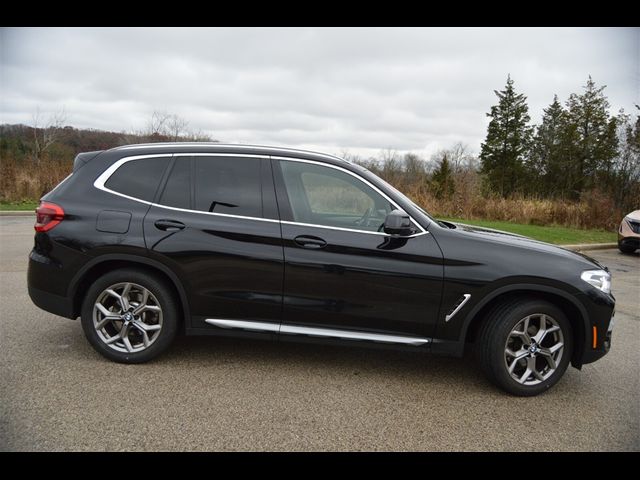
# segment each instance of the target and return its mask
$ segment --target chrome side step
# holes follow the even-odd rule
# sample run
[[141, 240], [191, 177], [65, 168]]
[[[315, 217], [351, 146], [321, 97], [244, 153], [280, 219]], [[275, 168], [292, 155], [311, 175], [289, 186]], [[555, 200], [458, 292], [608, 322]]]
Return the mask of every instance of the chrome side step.
[[278, 333], [279, 329], [279, 324], [263, 322], [258, 322], [234, 320], [216, 319], [206, 319], [205, 322], [218, 327], [228, 329], [239, 329], [251, 331], [266, 332]]
[[427, 344], [432, 340], [428, 338], [412, 337], [344, 330], [309, 327], [263, 322], [217, 319], [206, 319], [205, 322], [214, 326], [227, 329], [240, 329], [250, 331], [257, 331], [295, 335], [302, 335], [315, 337], [332, 338], [367, 341], [396, 344], [401, 344], [417, 346]]

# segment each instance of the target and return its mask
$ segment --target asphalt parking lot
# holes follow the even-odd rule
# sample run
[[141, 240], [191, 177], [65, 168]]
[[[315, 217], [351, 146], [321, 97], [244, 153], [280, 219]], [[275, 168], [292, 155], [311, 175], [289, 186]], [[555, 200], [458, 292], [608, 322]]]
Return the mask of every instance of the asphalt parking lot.
[[85, 339], [79, 323], [46, 313], [31, 304], [26, 287], [27, 255], [32, 245], [33, 217], [0, 217], [0, 451], [82, 450], [464, 450], [555, 451], [578, 450], [640, 450], [640, 255], [622, 255], [616, 250], [593, 251], [588, 253], [611, 268], [617, 308], [612, 350], [605, 358], [578, 371], [570, 367], [561, 382], [543, 396], [525, 399], [507, 396], [487, 383], [471, 359], [427, 357], [416, 354], [353, 348], [271, 343], [213, 338], [180, 337], [169, 352], [154, 362], [136, 366], [111, 363], [93, 351]]

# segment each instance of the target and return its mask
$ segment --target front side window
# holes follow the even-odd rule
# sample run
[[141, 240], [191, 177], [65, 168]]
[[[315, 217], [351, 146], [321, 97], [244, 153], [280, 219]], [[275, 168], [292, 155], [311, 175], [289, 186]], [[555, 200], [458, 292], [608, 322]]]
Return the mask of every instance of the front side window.
[[376, 232], [381, 231], [386, 215], [395, 208], [381, 195], [372, 188], [357, 178], [343, 171], [321, 165], [283, 160], [280, 164], [283, 172], [283, 177], [293, 216], [296, 222], [333, 227], [346, 228]]
[[125, 163], [118, 168], [103, 185], [108, 189], [134, 198], [152, 202], [170, 157], [160, 157], [158, 158], [148, 158], [132, 160]]
[[260, 167], [262, 161], [258, 158], [215, 156], [196, 156], [195, 161], [194, 173], [195, 191], [195, 209], [200, 211], [254, 217], [262, 217], [262, 197]]

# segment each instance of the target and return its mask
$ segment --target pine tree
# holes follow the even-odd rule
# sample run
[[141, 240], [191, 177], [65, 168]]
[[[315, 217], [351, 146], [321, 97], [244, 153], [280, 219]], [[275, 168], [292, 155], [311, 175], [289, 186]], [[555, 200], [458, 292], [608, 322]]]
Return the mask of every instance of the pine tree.
[[566, 172], [568, 167], [566, 159], [567, 139], [567, 124], [568, 120], [567, 113], [558, 100], [558, 96], [554, 94], [554, 99], [550, 106], [544, 110], [542, 123], [537, 127], [527, 165], [528, 176], [531, 183], [528, 193], [537, 194], [544, 196], [563, 196], [568, 187]]
[[571, 138], [572, 148], [566, 152], [572, 168], [564, 173], [569, 176], [573, 196], [578, 198], [581, 193], [595, 186], [599, 182], [606, 187], [612, 174], [613, 162], [617, 154], [618, 142], [616, 134], [617, 123], [615, 117], [611, 117], [609, 113], [609, 103], [603, 92], [606, 86], [597, 88], [590, 75], [583, 95], [571, 94], [567, 103], [569, 133]]
[[443, 198], [451, 198], [455, 192], [455, 188], [452, 168], [445, 152], [438, 166], [434, 172], [431, 179], [432, 185], [432, 189], [436, 198], [440, 199]]
[[522, 189], [525, 175], [524, 168], [524, 161], [531, 143], [532, 129], [528, 124], [530, 120], [526, 98], [523, 94], [517, 94], [513, 86], [513, 80], [508, 76], [507, 83], [503, 91], [494, 91], [499, 100], [497, 105], [492, 106], [487, 116], [491, 118], [485, 141], [481, 146], [481, 172], [486, 175], [486, 180], [491, 190], [498, 193], [504, 198]]

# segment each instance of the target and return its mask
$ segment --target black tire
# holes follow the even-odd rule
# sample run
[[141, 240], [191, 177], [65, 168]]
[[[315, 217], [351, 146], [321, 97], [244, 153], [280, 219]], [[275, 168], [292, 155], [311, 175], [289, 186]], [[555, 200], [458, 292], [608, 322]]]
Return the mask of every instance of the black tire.
[[621, 252], [626, 254], [630, 254], [634, 253], [637, 249], [637, 248], [631, 245], [625, 245], [619, 242], [618, 243], [618, 247]]
[[[573, 334], [570, 322], [559, 308], [545, 300], [520, 297], [516, 297], [497, 305], [488, 312], [478, 340], [479, 344], [477, 350], [481, 367], [490, 381], [503, 390], [513, 395], [520, 396], [534, 396], [546, 391], [559, 381], [569, 365], [573, 350]], [[555, 370], [548, 378], [534, 385], [521, 384], [509, 374], [505, 350], [510, 334], [522, 320], [531, 315], [535, 316], [539, 314], [543, 314], [552, 318], [560, 328], [563, 339], [563, 347], [562, 354]], [[545, 359], [541, 356], [540, 361]]]
[[[115, 362], [132, 364], [143, 363], [151, 360], [159, 355], [169, 347], [174, 339], [178, 330], [179, 310], [177, 302], [171, 289], [161, 278], [145, 271], [127, 268], [113, 271], [106, 274], [97, 279], [89, 288], [83, 301], [81, 312], [81, 324], [86, 337], [95, 350], [105, 357]], [[145, 288], [154, 296], [161, 310], [162, 322], [159, 332], [150, 345], [141, 351], [135, 352], [118, 351], [108, 345], [100, 337], [94, 325], [94, 306], [100, 295], [112, 285], [125, 282], [136, 284]]]

